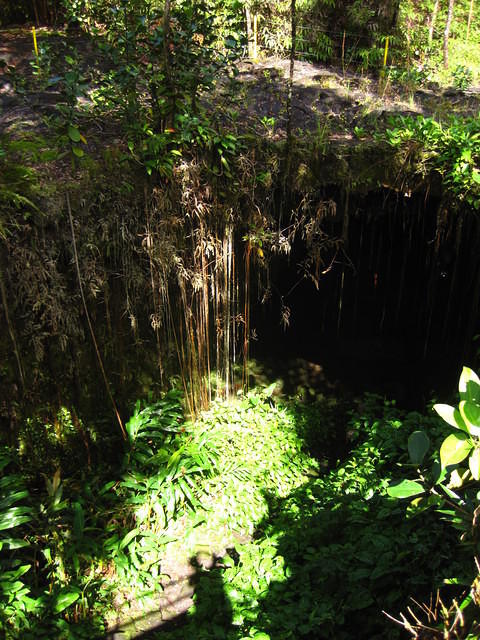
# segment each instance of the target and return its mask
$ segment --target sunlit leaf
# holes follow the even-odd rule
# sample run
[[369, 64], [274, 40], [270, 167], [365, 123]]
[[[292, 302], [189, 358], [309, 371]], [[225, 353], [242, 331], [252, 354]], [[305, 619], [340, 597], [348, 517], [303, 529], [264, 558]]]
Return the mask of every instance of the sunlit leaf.
[[9, 509], [0, 514], [0, 530], [6, 530], [20, 525], [28, 522], [32, 519], [30, 514], [31, 510], [27, 507], [13, 507]]
[[424, 488], [420, 483], [407, 479], [399, 481], [393, 481], [387, 489], [387, 493], [392, 497], [398, 498], [402, 499], [420, 495], [424, 493]]
[[119, 545], [119, 550], [121, 550], [127, 546], [140, 532], [140, 528], [135, 528], [126, 534], [122, 540]]
[[72, 151], [75, 156], [79, 158], [81, 158], [84, 156], [84, 152], [81, 148], [76, 146], [72, 146]]
[[472, 475], [475, 480], [480, 480], [480, 448], [475, 448], [469, 458], [469, 467]]
[[468, 432], [468, 430], [462, 417], [459, 410], [456, 408], [446, 404], [435, 404], [433, 408], [438, 413], [440, 417], [453, 427], [460, 429], [463, 431]]
[[480, 401], [480, 380], [476, 373], [471, 369], [467, 367], [463, 367], [459, 382], [459, 389], [461, 400], [467, 400]]
[[469, 433], [474, 436], [480, 436], [480, 405], [475, 402], [471, 401], [461, 401], [459, 405], [460, 412]]
[[54, 603], [53, 608], [56, 613], [60, 613], [70, 606], [78, 600], [80, 594], [76, 591], [68, 590], [62, 590], [57, 596]]
[[461, 432], [459, 433], [453, 433], [446, 438], [442, 444], [440, 450], [440, 457], [442, 468], [446, 468], [448, 466], [457, 464], [464, 460], [467, 457], [471, 450], [473, 445], [469, 437]]

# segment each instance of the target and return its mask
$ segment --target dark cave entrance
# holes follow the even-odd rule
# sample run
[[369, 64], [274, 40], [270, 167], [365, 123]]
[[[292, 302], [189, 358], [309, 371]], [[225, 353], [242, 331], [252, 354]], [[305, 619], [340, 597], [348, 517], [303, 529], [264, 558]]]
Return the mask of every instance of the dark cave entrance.
[[[295, 241], [288, 259], [275, 256], [270, 264], [268, 301], [262, 304], [260, 292], [256, 304], [252, 306], [252, 326], [258, 337], [250, 346], [253, 357], [269, 362], [272, 372], [280, 371], [285, 362], [300, 358], [305, 360], [323, 381], [339, 383], [344, 390], [360, 393], [365, 391], [379, 393], [410, 409], [422, 409], [433, 393], [445, 395], [452, 392], [462, 364], [475, 367], [477, 359], [475, 337], [480, 331], [478, 302], [480, 290], [480, 224], [474, 212], [447, 211], [436, 198], [426, 198], [425, 194], [402, 194], [384, 188], [365, 195], [341, 193], [337, 188], [326, 194], [337, 202], [335, 215], [325, 221], [325, 229], [330, 237], [342, 239], [342, 250], [327, 256], [316, 287], [312, 278], [302, 272], [307, 253], [305, 242], [301, 238]], [[281, 316], [287, 307], [289, 314], [288, 326], [282, 325]]]

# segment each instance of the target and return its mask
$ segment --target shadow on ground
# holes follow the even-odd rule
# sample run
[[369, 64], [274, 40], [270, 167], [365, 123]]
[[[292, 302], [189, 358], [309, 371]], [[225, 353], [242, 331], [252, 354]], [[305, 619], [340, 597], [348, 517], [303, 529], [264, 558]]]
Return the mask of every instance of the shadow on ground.
[[[434, 513], [423, 513], [420, 519], [405, 519], [405, 505], [377, 492], [382, 477], [388, 475], [389, 451], [397, 450], [403, 436], [395, 420], [396, 410], [390, 407], [371, 432], [358, 438], [349, 456], [336, 466], [328, 468], [285, 497], [265, 493], [268, 515], [257, 525], [253, 539], [232, 549], [222, 558], [215, 558], [208, 566], [195, 563], [191, 582], [195, 584], [194, 607], [163, 625], [157, 624], [147, 630], [148, 618], [138, 621], [146, 627], [135, 636], [124, 636], [119, 628], [108, 640], [128, 638], [179, 640], [183, 638], [241, 640], [252, 638], [259, 640], [315, 639], [358, 640], [395, 640], [402, 637], [401, 630], [385, 617], [384, 611], [397, 617], [406, 608], [411, 595], [419, 601], [428, 600], [447, 574], [458, 575], [468, 563], [467, 556], [452, 558], [452, 550], [457, 544], [455, 533], [444, 525]], [[305, 420], [311, 424], [311, 414], [302, 415], [301, 407], [295, 417], [300, 435], [305, 435]]]

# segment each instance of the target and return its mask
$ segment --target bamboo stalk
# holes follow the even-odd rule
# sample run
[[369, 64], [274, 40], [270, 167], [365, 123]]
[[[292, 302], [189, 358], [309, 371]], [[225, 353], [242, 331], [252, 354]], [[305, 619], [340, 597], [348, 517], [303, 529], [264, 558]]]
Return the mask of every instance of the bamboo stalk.
[[474, 0], [470, 0], [469, 12], [468, 16], [467, 27], [466, 38], [466, 42], [468, 43], [471, 26], [473, 18], [474, 8]]
[[250, 316], [249, 299], [250, 262], [251, 252], [251, 245], [249, 240], [248, 242], [245, 257], [245, 287], [244, 289], [245, 293], [244, 308], [244, 334], [243, 357], [244, 360], [243, 367], [242, 386], [248, 391], [248, 374], [249, 352], [249, 335], [250, 331], [249, 314]]
[[439, 7], [439, 0], [435, 0], [435, 2], [430, 19], [429, 31], [428, 38], [429, 45], [431, 45], [433, 40], [434, 30]]
[[[145, 217], [146, 221], [147, 243], [146, 247], [149, 259], [150, 283], [152, 294], [153, 311], [155, 316], [159, 315], [158, 310], [158, 306], [156, 302], [156, 291], [154, 273], [154, 267], [152, 255], [153, 249], [153, 238], [151, 230], [150, 217], [147, 194], [147, 184], [144, 185]], [[159, 329], [159, 318], [154, 318], [154, 329], [156, 340], [158, 366], [161, 384], [163, 384], [163, 376], [164, 372]]]

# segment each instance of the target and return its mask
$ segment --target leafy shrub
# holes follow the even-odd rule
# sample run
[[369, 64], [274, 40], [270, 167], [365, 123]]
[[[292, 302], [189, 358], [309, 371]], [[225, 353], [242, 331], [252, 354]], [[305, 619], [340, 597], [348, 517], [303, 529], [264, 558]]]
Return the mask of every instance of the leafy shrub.
[[20, 474], [12, 469], [13, 458], [4, 446], [0, 451], [0, 618], [1, 626], [6, 630], [18, 630], [24, 627], [28, 614], [34, 607], [34, 602], [30, 596], [30, 590], [24, 576], [33, 569], [31, 563], [26, 559], [25, 549], [31, 545], [25, 535], [25, 525], [31, 522], [33, 518], [33, 510], [29, 503], [29, 495], [24, 482]]
[[[218, 452], [205, 434], [197, 436], [184, 420], [180, 394], [171, 391], [157, 402], [142, 409], [139, 402], [127, 426], [129, 441], [121, 469], [101, 467], [101, 475], [93, 475], [66, 462], [65, 457], [78, 462], [75, 449], [78, 432], [67, 410], [60, 410], [55, 425], [40, 425], [38, 419], [26, 422], [27, 430], [22, 432], [24, 439], [31, 438], [32, 446], [21, 447], [23, 472], [31, 484], [36, 499], [33, 505], [22, 472], [10, 470], [15, 457], [3, 449], [0, 458], [0, 549], [0, 618], [11, 631], [11, 638], [49, 637], [70, 638], [97, 635], [105, 628], [99, 611], [108, 612], [113, 591], [126, 591], [137, 596], [160, 589], [160, 560], [168, 539], [165, 533], [167, 522], [182, 512], [198, 506], [201, 493], [201, 480], [214, 472]], [[44, 426], [42, 439], [38, 438], [39, 426]], [[39, 480], [42, 475], [45, 481], [43, 489]]]
[[[393, 482], [388, 489], [389, 495], [398, 498], [413, 498], [409, 512], [420, 513], [433, 506], [461, 532], [461, 542], [473, 551], [476, 573], [479, 569], [478, 560], [479, 544], [477, 530], [477, 520], [480, 507], [479, 501], [480, 473], [480, 378], [470, 369], [464, 366], [459, 382], [460, 403], [457, 408], [444, 404], [436, 404], [433, 409], [455, 430], [438, 445], [434, 447], [433, 462], [425, 463], [425, 458], [430, 448], [430, 440], [427, 430], [418, 430], [411, 434], [408, 441], [409, 461], [416, 470], [416, 478]], [[472, 561], [470, 571], [466, 573], [465, 568], [450, 582], [472, 585], [467, 595], [463, 595], [458, 605], [455, 600], [449, 608], [442, 604], [438, 617], [436, 612], [438, 634], [444, 637], [476, 637], [480, 629], [479, 611], [480, 597], [477, 586], [478, 575], [471, 576], [474, 566]], [[432, 626], [431, 620], [424, 624], [416, 617], [411, 625], [404, 616], [401, 621], [404, 627], [416, 637]]]
[[457, 65], [457, 67], [453, 70], [452, 75], [454, 82], [455, 87], [464, 90], [468, 89], [472, 85], [473, 79], [473, 71], [469, 68], [463, 65]]
[[478, 168], [480, 160], [480, 122], [478, 118], [451, 118], [448, 122], [443, 124], [432, 118], [420, 116], [415, 118], [399, 116], [390, 120], [389, 127], [384, 135], [387, 143], [394, 148], [401, 150], [405, 155], [405, 160], [419, 172], [426, 174], [436, 170], [442, 177], [445, 189], [451, 203], [464, 202], [476, 209], [480, 209], [480, 172]]

